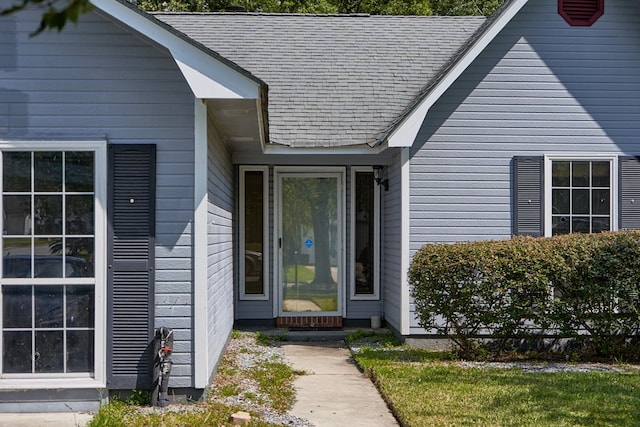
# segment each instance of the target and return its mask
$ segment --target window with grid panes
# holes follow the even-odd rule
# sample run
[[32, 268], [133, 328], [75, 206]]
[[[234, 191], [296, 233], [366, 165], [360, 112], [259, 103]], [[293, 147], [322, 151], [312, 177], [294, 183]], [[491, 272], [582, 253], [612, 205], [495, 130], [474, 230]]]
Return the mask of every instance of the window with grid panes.
[[3, 151], [2, 156], [2, 205], [3, 211], [2, 254], [2, 374], [48, 374], [91, 375], [94, 371], [95, 291], [94, 259], [95, 255], [95, 156], [93, 151]]
[[611, 230], [611, 162], [604, 160], [593, 161], [583, 160], [576, 161], [570, 160], [553, 160], [552, 164], [551, 185], [551, 214], [552, 234], [585, 233], [593, 233]]

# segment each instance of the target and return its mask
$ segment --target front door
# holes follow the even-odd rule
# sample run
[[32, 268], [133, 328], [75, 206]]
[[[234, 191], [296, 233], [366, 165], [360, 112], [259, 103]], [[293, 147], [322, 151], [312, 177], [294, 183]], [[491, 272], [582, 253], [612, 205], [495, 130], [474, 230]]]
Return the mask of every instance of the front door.
[[343, 172], [286, 172], [277, 173], [278, 193], [278, 271], [279, 315], [341, 315], [343, 305], [343, 266], [344, 262], [343, 247], [343, 211], [342, 188]]

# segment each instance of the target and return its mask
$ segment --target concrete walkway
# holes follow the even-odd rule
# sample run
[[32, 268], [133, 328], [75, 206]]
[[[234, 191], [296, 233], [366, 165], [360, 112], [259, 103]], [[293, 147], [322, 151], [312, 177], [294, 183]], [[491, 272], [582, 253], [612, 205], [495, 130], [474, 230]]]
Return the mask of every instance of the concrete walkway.
[[87, 425], [89, 421], [93, 418], [93, 414], [66, 412], [64, 413], [10, 413], [0, 414], [0, 427], [82, 427]]
[[292, 367], [297, 370], [304, 370], [308, 374], [298, 377], [295, 383], [296, 393], [296, 402], [290, 413], [296, 416], [308, 419], [317, 427], [384, 427], [399, 426], [371, 381], [362, 374], [352, 360], [348, 349], [341, 342], [329, 341], [327, 342], [291, 342], [283, 344], [285, 355]]
[[[308, 372], [296, 380], [296, 403], [290, 412], [296, 416], [308, 419], [317, 427], [394, 427], [398, 424], [370, 380], [358, 370], [342, 340], [347, 332], [343, 331], [327, 331], [310, 335], [306, 332], [288, 332], [288, 342], [283, 343], [286, 358], [294, 369]], [[0, 427], [31, 427], [35, 426], [54, 427], [85, 427], [92, 417], [91, 413], [68, 413], [48, 413], [0, 414]], [[327, 340], [320, 342], [306, 341], [310, 339]]]

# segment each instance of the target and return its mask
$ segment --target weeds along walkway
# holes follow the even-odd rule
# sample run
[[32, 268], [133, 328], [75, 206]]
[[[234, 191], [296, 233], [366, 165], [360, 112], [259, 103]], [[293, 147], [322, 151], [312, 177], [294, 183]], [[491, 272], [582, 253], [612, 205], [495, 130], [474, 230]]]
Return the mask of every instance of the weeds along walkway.
[[342, 342], [330, 342], [285, 342], [282, 346], [285, 352], [285, 357], [295, 370], [303, 370], [306, 374], [298, 377], [295, 382], [296, 402], [290, 413], [295, 416], [307, 419], [317, 427], [386, 427], [399, 426], [371, 381], [360, 372], [351, 358], [349, 351]]

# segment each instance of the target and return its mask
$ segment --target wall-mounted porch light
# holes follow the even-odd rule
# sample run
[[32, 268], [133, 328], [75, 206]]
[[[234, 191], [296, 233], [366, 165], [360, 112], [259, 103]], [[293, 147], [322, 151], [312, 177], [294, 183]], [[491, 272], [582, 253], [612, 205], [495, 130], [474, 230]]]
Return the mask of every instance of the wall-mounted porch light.
[[383, 186], [385, 191], [388, 191], [389, 182], [388, 178], [383, 180], [384, 174], [384, 166], [380, 165], [374, 165], [373, 167], [374, 179], [377, 184]]

